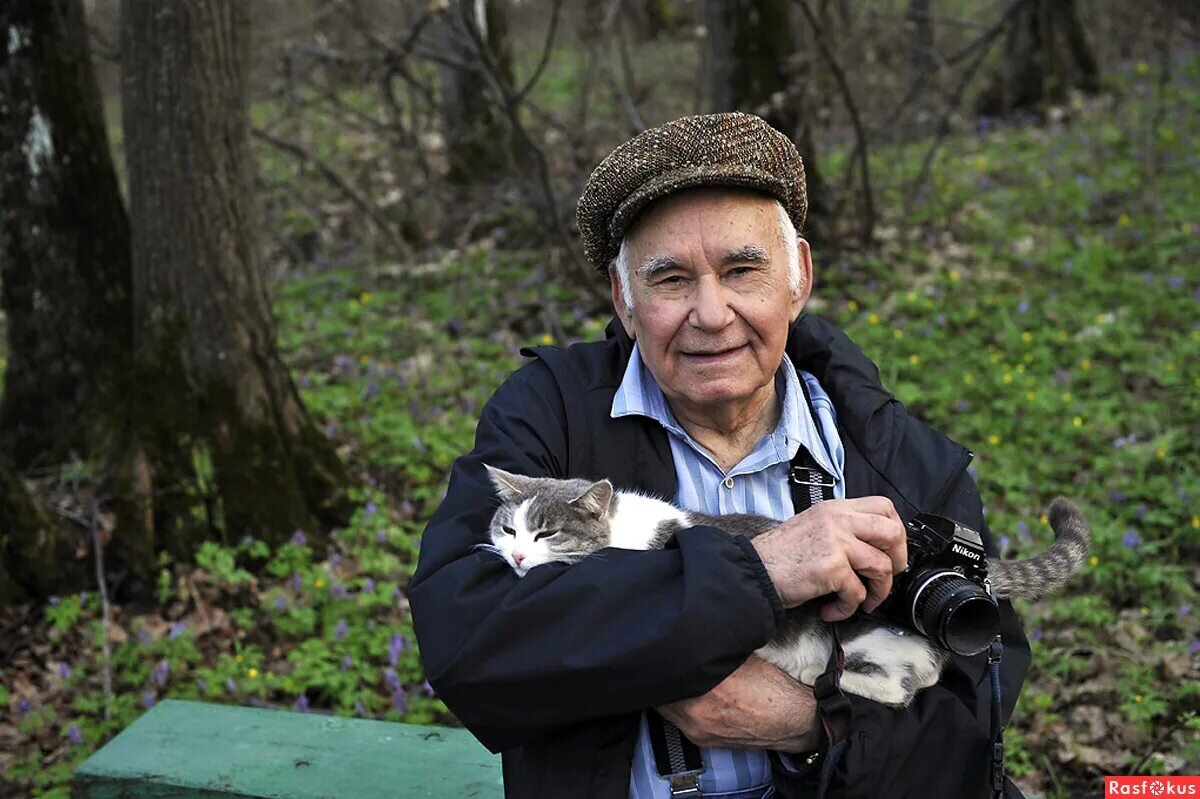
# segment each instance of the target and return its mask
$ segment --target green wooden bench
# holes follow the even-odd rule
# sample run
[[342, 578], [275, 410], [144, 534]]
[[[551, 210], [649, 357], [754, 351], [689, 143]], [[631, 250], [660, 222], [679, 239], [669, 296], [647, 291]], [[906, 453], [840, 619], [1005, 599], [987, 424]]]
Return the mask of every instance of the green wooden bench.
[[327, 799], [345, 797], [355, 799], [472, 797], [498, 799], [503, 796], [500, 759], [487, 751], [465, 730], [383, 722], [186, 701], [163, 700], [90, 757], [76, 770], [72, 794], [78, 799], [130, 799], [146, 797], [171, 797], [175, 799]]

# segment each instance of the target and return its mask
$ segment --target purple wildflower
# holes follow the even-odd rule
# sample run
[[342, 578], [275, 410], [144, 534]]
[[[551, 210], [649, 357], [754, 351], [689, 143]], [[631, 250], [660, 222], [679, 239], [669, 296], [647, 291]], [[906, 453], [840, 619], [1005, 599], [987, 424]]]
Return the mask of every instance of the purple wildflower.
[[398, 609], [403, 607], [403, 603], [404, 603], [406, 599], [402, 591], [398, 587], [394, 589], [392, 597], [396, 604]]
[[294, 708], [296, 712], [305, 713], [309, 712], [309, 701], [305, 693], [302, 693], [295, 703]]
[[286, 598], [281, 594], [276, 597], [274, 605], [276, 610], [284, 610], [288, 607], [288, 603]]
[[340, 568], [341, 562], [341, 554], [335, 552], [330, 555], [330, 563], [331, 569], [336, 570]]
[[294, 591], [297, 592], [301, 591], [303, 587], [303, 576], [298, 572], [295, 571], [291, 579], [291, 586]]
[[80, 591], [79, 597], [81, 604], [86, 605], [90, 594], [86, 591]]
[[368, 577], [363, 581], [362, 591], [365, 593], [373, 593], [375, 590], [375, 582], [372, 578]]
[[382, 545], [387, 543], [387, 535], [385, 531], [381, 530], [377, 532], [376, 537], [375, 536], [376, 543]]
[[1016, 526], [1017, 528], [1018, 536], [1023, 540], [1028, 540], [1029, 536], [1029, 529], [1027, 523], [1023, 521], [1018, 521]]
[[353, 666], [353, 661], [350, 655], [345, 655], [341, 662], [341, 670], [345, 671], [351, 669]]
[[136, 635], [139, 642], [144, 645], [147, 645], [151, 643], [153, 639], [149, 631], [143, 626], [138, 628]]
[[56, 595], [51, 595], [48, 599], [49, 604], [52, 606], [58, 606], [62, 600]]
[[958, 399], [953, 406], [954, 411], [961, 413], [969, 411], [971, 405], [968, 399]]
[[73, 723], [68, 726], [67, 734], [68, 738], [73, 745], [80, 745], [85, 741], [79, 727]]
[[364, 509], [364, 514], [368, 516], [372, 516], [376, 514], [377, 510], [376, 502], [371, 501], [367, 503]]
[[225, 685], [226, 691], [231, 694], [236, 693], [238, 689], [237, 684], [234, 679], [231, 677], [226, 680]]
[[429, 682], [426, 679], [423, 683], [421, 690], [427, 696], [432, 697], [436, 695], [435, 691]]
[[1181, 288], [1184, 284], [1184, 277], [1173, 275], [1168, 279], [1168, 283], [1171, 288]]
[[32, 705], [27, 698], [21, 698], [17, 704], [17, 710], [19, 715], [24, 716], [29, 714], [33, 709]]
[[395, 666], [399, 656], [408, 647], [408, 640], [402, 635], [397, 633], [393, 633], [390, 639], [389, 646], [389, 664], [394, 667]]
[[411, 518], [415, 513], [415, 507], [409, 499], [404, 499], [401, 504], [400, 509], [402, 515], [407, 518]]
[[1028, 300], [1022, 299], [1017, 308], [1017, 312], [1020, 314], [1024, 314], [1028, 312], [1029, 308], [1029, 304]]
[[149, 709], [153, 707], [155, 703], [155, 693], [152, 691], [145, 691], [142, 696], [143, 703], [146, 708]]
[[1040, 627], [1032, 630], [1030, 636], [1034, 641], [1040, 641], [1042, 637], [1043, 633], [1042, 629]]
[[1126, 532], [1122, 540], [1123, 545], [1127, 548], [1136, 549], [1142, 542], [1140, 536], [1136, 530], [1130, 527]]
[[331, 420], [326, 423], [323, 433], [329, 438], [333, 438], [338, 434], [339, 426], [336, 420]]
[[366, 715], [366, 709], [361, 700], [356, 700], [355, 705], [355, 711], [356, 715], [362, 717]]
[[65, 662], [59, 662], [57, 671], [61, 679], [66, 680], [70, 678], [72, 671], [69, 665]]
[[372, 380], [368, 384], [363, 394], [363, 400], [369, 400], [378, 395], [379, 389], [378, 381]]
[[172, 624], [168, 637], [171, 639], [175, 639], [182, 635], [188, 628], [187, 622], [179, 621]]
[[198, 677], [196, 680], [196, 684], [198, 689], [201, 694], [206, 694], [208, 690], [208, 686], [206, 681], [204, 678]]
[[152, 671], [151, 680], [155, 686], [161, 687], [165, 684], [169, 674], [169, 662], [165, 659], [161, 659]]
[[1002, 535], [999, 540], [999, 550], [1002, 556], [1006, 554], [1009, 548], [1010, 540], [1007, 535]]
[[1188, 615], [1191, 611], [1191, 605], [1185, 602], [1180, 604], [1177, 611], [1177, 616], [1182, 617]]
[[291, 543], [296, 546], [306, 546], [306, 535], [302, 529], [297, 529], [292, 536]]
[[393, 709], [398, 713], [402, 715], [406, 713], [408, 709], [408, 698], [407, 694], [402, 687], [398, 687], [391, 693], [391, 701]]
[[1109, 491], [1109, 501], [1116, 503], [1123, 503], [1128, 497], [1121, 491], [1117, 489], [1113, 489]]
[[426, 448], [419, 435], [413, 434], [410, 439], [410, 443], [416, 451], [422, 453], [426, 452]]
[[343, 619], [339, 619], [334, 629], [334, 636], [336, 640], [342, 640], [346, 637], [349, 628], [347, 622]]
[[335, 582], [330, 589], [331, 594], [334, 598], [345, 599], [349, 597], [349, 589], [342, 583]]
[[1190, 643], [1188, 651], [1188, 655], [1195, 656], [1200, 650], [1200, 639], [1193, 638]]
[[1144, 518], [1148, 510], [1148, 509], [1145, 503], [1139, 503], [1135, 510], [1135, 516], [1139, 519]]

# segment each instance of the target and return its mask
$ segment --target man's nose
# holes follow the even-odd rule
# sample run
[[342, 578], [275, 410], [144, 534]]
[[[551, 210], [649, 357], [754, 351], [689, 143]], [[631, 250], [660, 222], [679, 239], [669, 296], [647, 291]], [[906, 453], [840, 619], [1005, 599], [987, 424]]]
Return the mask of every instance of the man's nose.
[[697, 328], [713, 331], [721, 330], [732, 322], [734, 314], [727, 297], [726, 292], [719, 279], [711, 278], [698, 281], [694, 304], [690, 316], [690, 323]]

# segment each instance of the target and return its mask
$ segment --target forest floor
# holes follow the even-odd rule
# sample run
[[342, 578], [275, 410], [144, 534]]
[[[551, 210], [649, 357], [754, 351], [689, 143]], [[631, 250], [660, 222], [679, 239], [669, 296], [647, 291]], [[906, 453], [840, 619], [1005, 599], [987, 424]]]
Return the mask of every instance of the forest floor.
[[[1034, 555], [1051, 540], [1044, 509], [1056, 493], [1073, 497], [1086, 512], [1096, 541], [1089, 565], [1058, 597], [1017, 605], [1032, 641], [1034, 664], [1006, 737], [1009, 768], [1031, 797], [1095, 796], [1102, 774], [1200, 773], [1200, 609], [1193, 611], [1200, 577], [1200, 216], [1200, 67], [1193, 63], [1163, 89], [1136, 63], [1108, 96], [1069, 105], [1054, 122], [989, 126], [947, 141], [924, 196], [885, 196], [879, 247], [829, 260], [816, 251], [816, 292], [810, 309], [841, 326], [880, 366], [884, 382], [919, 416], [972, 449], [990, 526], [1008, 557]], [[115, 607], [105, 628], [96, 591], [0, 611], [0, 795], [66, 797], [70, 770], [109, 738], [162, 698], [200, 699], [422, 723], [454, 723], [423, 679], [404, 596], [424, 522], [438, 506], [452, 458], [469, 449], [480, 408], [506, 375], [520, 364], [519, 345], [597, 339], [609, 315], [554, 280], [539, 251], [499, 251], [487, 239], [420, 265], [327, 267], [275, 287], [281, 346], [312, 415], [363, 478], [356, 515], [325, 552], [315, 551], [305, 530], [277, 549], [238, 536], [206, 546], [193, 566], [164, 563], [155, 605]], [[920, 152], [873, 156], [916, 174]], [[104, 669], [111, 673], [114, 695], [101, 691]], [[107, 636], [113, 652], [105, 665], [99, 643]]]

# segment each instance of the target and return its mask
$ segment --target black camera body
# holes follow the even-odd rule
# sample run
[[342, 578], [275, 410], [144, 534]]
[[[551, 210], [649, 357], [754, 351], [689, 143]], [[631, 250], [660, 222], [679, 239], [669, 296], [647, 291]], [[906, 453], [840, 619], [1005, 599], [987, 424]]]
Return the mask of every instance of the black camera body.
[[981, 535], [978, 531], [954, 521], [932, 514], [919, 514], [906, 524], [908, 556], [906, 571], [894, 576], [892, 594], [870, 615], [886, 622], [911, 629], [933, 640], [944, 648], [961, 655], [974, 655], [986, 649], [999, 632], [999, 610], [987, 581], [987, 563]]

